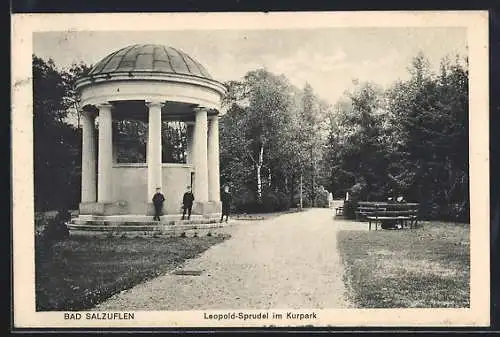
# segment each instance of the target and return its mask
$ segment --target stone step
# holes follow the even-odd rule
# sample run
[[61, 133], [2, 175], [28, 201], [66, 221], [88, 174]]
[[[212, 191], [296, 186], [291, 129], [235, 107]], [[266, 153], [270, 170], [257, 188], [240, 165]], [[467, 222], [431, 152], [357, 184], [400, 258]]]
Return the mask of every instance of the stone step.
[[69, 231], [76, 230], [99, 231], [157, 231], [164, 231], [165, 229], [164, 227], [156, 226], [128, 226], [112, 225], [104, 226], [88, 224], [81, 225], [77, 224], [68, 224]]
[[218, 228], [222, 227], [227, 224], [223, 223], [201, 224], [179, 225], [157, 225], [141, 224], [130, 225], [112, 224], [101, 224], [87, 223], [79, 224], [69, 222], [67, 225], [69, 229], [83, 229], [85, 228], [91, 230], [109, 230], [107, 231], [116, 230], [157, 230], [161, 231], [176, 230], [192, 230], [201, 229]]
[[117, 235], [126, 234], [153, 235], [178, 235], [190, 233], [191, 236], [198, 232], [203, 233], [222, 228], [232, 223], [221, 223], [215, 220], [207, 221], [197, 220], [183, 221], [179, 220], [171, 224], [164, 222], [152, 222], [142, 223], [136, 222], [128, 223], [124, 223], [108, 220], [92, 221], [78, 220], [74, 219], [66, 224], [67, 225], [71, 235], [100, 235], [113, 234]]
[[80, 215], [70, 220], [67, 225], [71, 235], [123, 235], [183, 235], [189, 233], [194, 236], [198, 232], [207, 232], [229, 225], [226, 223], [220, 223], [220, 214], [200, 215], [192, 215], [190, 220], [181, 220], [182, 214], [171, 214], [162, 216], [160, 221], [154, 221], [151, 216], [133, 214], [131, 215], [111, 215], [107, 216], [85, 215]]
[[192, 237], [215, 236], [221, 236], [228, 235], [221, 232], [225, 229], [221, 227], [222, 228], [207, 229], [199, 230], [173, 231], [153, 231], [149, 230], [133, 231], [122, 231], [116, 230], [112, 231], [100, 230], [102, 231], [97, 230], [77, 229], [73, 229], [69, 232], [71, 236], [78, 236], [101, 237], [132, 237], [130, 238], [139, 237], [175, 237], [179, 236]]
[[146, 221], [140, 221], [136, 220], [134, 221], [126, 220], [102, 219], [89, 219], [73, 218], [70, 223], [79, 225], [90, 224], [94, 225], [111, 226], [113, 225], [128, 226], [146, 225], [153, 226], [181, 226], [198, 225], [218, 223], [218, 220], [214, 219], [185, 220], [171, 220], [153, 221], [149, 219]]
[[157, 235], [162, 236], [179, 236], [184, 235], [188, 237], [197, 236], [203, 236], [209, 233], [215, 234], [232, 223], [203, 224], [205, 225], [177, 226], [150, 226], [146, 225], [128, 226], [113, 225], [111, 226], [102, 226], [89, 224], [85, 225], [78, 225], [69, 223], [68, 225], [69, 231], [71, 236], [110, 236], [108, 235], [117, 236], [153, 236]]
[[[104, 216], [100, 215], [93, 215], [81, 214], [74, 219], [89, 220], [110, 220], [118, 222], [153, 222], [153, 216], [149, 215], [138, 214], [116, 215], [108, 215]], [[168, 214], [160, 216], [161, 222], [176, 221], [203, 221], [220, 219], [220, 214], [210, 214], [204, 215], [192, 214], [189, 220], [181, 220], [182, 214]]]

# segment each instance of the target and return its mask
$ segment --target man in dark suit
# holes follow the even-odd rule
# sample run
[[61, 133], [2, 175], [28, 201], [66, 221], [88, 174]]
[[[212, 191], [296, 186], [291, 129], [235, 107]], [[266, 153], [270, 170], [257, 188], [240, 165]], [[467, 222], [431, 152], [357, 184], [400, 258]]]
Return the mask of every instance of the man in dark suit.
[[221, 195], [222, 208], [222, 212], [220, 222], [224, 221], [223, 220], [223, 217], [226, 216], [226, 222], [228, 222], [228, 217], [230, 209], [231, 195], [229, 191], [229, 187], [225, 185], [223, 193]]
[[156, 221], [160, 221], [160, 216], [162, 212], [163, 204], [165, 200], [165, 196], [161, 193], [161, 189], [162, 188], [158, 187], [156, 188], [156, 192], [154, 195], [152, 199], [153, 205], [154, 205], [155, 213], [153, 220]]
[[188, 221], [190, 218], [192, 209], [194, 198], [194, 196], [191, 190], [191, 186], [188, 186], [186, 191], [183, 196], [183, 211], [182, 220], [185, 220], [186, 210], [188, 214]]

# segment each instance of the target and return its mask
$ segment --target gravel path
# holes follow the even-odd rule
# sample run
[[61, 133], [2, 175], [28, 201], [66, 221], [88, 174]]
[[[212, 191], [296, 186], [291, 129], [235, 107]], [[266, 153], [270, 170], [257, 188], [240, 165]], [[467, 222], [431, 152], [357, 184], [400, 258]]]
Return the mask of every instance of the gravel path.
[[332, 218], [333, 213], [331, 209], [312, 209], [307, 211], [282, 215], [268, 220], [239, 222], [228, 228], [232, 238], [207, 250], [199, 257], [188, 261], [179, 269], [193, 271], [203, 271], [200, 276], [181, 276], [170, 273], [136, 286], [129, 290], [116, 295], [97, 306], [94, 310], [193, 310], [216, 309], [257, 309], [344, 308], [348, 306], [344, 298], [343, 270], [336, 247], [337, 222]]

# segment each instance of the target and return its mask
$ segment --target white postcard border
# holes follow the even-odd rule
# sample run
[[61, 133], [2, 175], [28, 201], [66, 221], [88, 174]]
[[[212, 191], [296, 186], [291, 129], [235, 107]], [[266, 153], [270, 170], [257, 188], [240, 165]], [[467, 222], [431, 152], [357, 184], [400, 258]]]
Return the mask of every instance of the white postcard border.
[[[182, 13], [58, 14], [17, 14], [12, 16], [12, 162], [13, 196], [13, 245], [14, 325], [19, 328], [52, 327], [222, 327], [287, 326], [388, 326], [488, 326], [490, 317], [489, 250], [489, 169], [488, 24], [488, 13], [484, 11], [465, 11], [427, 12], [373, 12], [227, 13]], [[470, 78], [470, 119], [471, 257], [471, 292], [470, 309], [325, 309], [305, 308], [301, 310], [219, 310], [197, 311], [134, 311], [134, 320], [83, 320], [75, 321], [65, 320], [62, 312], [35, 312], [34, 259], [33, 151], [32, 108], [32, 33], [44, 31], [117, 31], [142, 30], [257, 29], [302, 29], [328, 27], [410, 27], [466, 27], [468, 31]], [[279, 312], [285, 314], [289, 312], [317, 312], [318, 319], [312, 320], [205, 320], [204, 315], [210, 313], [240, 313]]]

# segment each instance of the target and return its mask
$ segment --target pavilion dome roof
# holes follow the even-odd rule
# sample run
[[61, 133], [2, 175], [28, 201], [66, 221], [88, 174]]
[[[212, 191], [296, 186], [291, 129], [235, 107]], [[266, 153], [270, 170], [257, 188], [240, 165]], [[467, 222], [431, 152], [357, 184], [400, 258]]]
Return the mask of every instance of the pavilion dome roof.
[[156, 44], [135, 44], [120, 49], [110, 54], [97, 63], [89, 72], [88, 76], [93, 76], [118, 73], [164, 73], [179, 74], [204, 78], [212, 80], [213, 79], [204, 66], [187, 54], [179, 50], [172, 47]]

